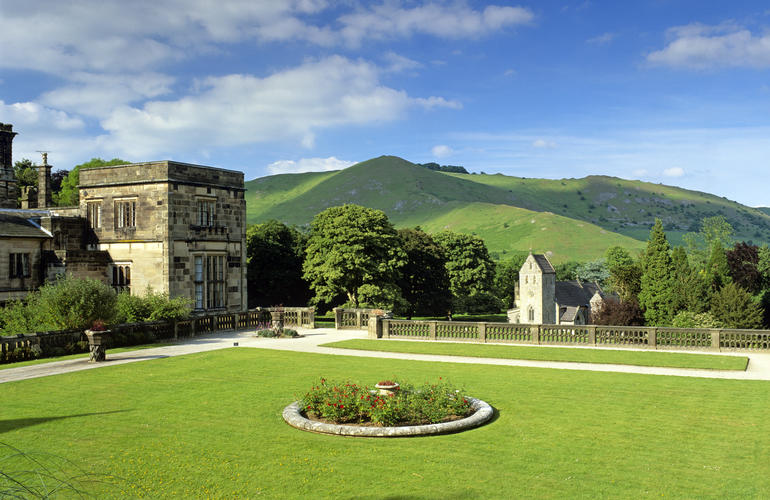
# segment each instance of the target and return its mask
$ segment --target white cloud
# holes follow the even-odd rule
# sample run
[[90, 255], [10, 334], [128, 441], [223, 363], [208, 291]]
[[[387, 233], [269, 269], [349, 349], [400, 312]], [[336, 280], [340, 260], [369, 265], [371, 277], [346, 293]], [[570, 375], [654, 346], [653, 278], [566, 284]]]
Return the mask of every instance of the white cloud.
[[[3, 49], [0, 67], [31, 69], [66, 77], [70, 71], [117, 73], [156, 71], [164, 64], [214, 50], [226, 50], [228, 45], [252, 40], [265, 43], [295, 41], [324, 46], [336, 46], [346, 43], [360, 44], [363, 40], [400, 38], [419, 33], [446, 38], [476, 37], [509, 27], [528, 23], [535, 17], [528, 8], [491, 5], [479, 11], [463, 3], [430, 3], [408, 8], [398, 0], [384, 2], [380, 5], [352, 7], [325, 0], [231, 0], [220, 2], [205, 0], [175, 0], [128, 2], [121, 0], [103, 0], [96, 2], [37, 0], [33, 2], [4, 2], [0, 19], [0, 45]], [[320, 14], [339, 11], [339, 17], [327, 25]]]
[[663, 175], [667, 177], [676, 178], [681, 177], [685, 175], [685, 172], [683, 168], [679, 167], [673, 167], [663, 170]]
[[749, 30], [729, 23], [716, 26], [693, 24], [676, 27], [669, 30], [669, 36], [673, 38], [663, 49], [650, 53], [647, 57], [647, 61], [653, 64], [696, 69], [707, 69], [719, 67], [746, 67], [765, 68], [770, 66], [770, 33], [754, 35]]
[[329, 171], [340, 170], [346, 168], [355, 164], [356, 162], [341, 160], [333, 156], [326, 158], [304, 158], [296, 161], [292, 160], [282, 160], [271, 163], [267, 167], [268, 172], [272, 175], [280, 174], [310, 172]]
[[455, 103], [439, 97], [412, 98], [402, 91], [386, 87], [379, 82], [379, 69], [370, 63], [334, 56], [317, 61], [312, 61], [262, 78], [239, 74], [207, 78], [201, 81], [197, 93], [175, 100], [146, 102], [141, 108], [126, 106], [116, 108], [101, 124], [110, 134], [104, 139], [116, 147], [140, 156], [190, 149], [197, 150], [204, 144], [208, 147], [228, 147], [252, 143], [285, 140], [301, 142], [304, 147], [313, 147], [316, 130], [338, 126], [375, 124], [402, 118], [410, 107], [456, 107]]
[[2, 116], [4, 122], [13, 124], [18, 130], [52, 129], [62, 131], [70, 131], [82, 129], [85, 126], [82, 120], [63, 111], [50, 108], [37, 103], [31, 102], [14, 103], [6, 104], [0, 99], [0, 116]]
[[385, 54], [384, 58], [387, 63], [387, 70], [393, 72], [399, 72], [416, 69], [422, 67], [421, 63], [395, 53], [391, 51]]
[[454, 153], [454, 150], [450, 147], [446, 145], [435, 145], [431, 151], [434, 157], [438, 158], [442, 158], [450, 156]]
[[458, 101], [454, 100], [448, 100], [442, 97], [431, 96], [427, 98], [417, 98], [413, 99], [414, 103], [426, 109], [442, 108], [457, 109], [462, 109], [462, 103]]
[[557, 144], [555, 142], [542, 139], [537, 139], [531, 143], [534, 148], [547, 149], [551, 149], [556, 148]]
[[613, 41], [616, 35], [613, 33], [608, 32], [586, 40], [586, 43], [597, 45], [604, 45], [608, 44]]
[[105, 118], [115, 107], [150, 98], [154, 98], [169, 93], [173, 78], [165, 75], [153, 73], [116, 75], [108, 74], [77, 73], [70, 76], [71, 83], [43, 94], [40, 99], [42, 103], [62, 110], [83, 115]]
[[384, 39], [408, 37], [417, 34], [426, 34], [444, 38], [454, 39], [483, 36], [506, 27], [527, 24], [533, 20], [534, 15], [530, 9], [523, 7], [500, 6], [492, 5], [478, 11], [462, 3], [445, 4], [429, 3], [413, 7], [403, 7], [399, 1], [387, 2], [341, 16], [338, 20], [344, 25], [340, 33], [350, 43], [356, 45], [369, 38]]

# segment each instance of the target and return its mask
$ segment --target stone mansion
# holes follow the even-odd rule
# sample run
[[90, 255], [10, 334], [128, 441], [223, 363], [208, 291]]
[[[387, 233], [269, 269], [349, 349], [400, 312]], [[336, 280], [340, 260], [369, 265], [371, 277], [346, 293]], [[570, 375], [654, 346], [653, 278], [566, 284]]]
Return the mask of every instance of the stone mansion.
[[556, 281], [556, 273], [546, 255], [530, 253], [519, 271], [519, 289], [516, 294], [516, 302], [513, 309], [508, 310], [508, 323], [582, 325], [590, 323], [591, 313], [599, 309], [607, 296], [597, 283], [582, 283], [578, 281]]
[[0, 124], [0, 303], [22, 298], [46, 281], [64, 273], [101, 280], [118, 290], [141, 295], [147, 289], [190, 298], [196, 310], [244, 311], [247, 307], [246, 266], [246, 214], [244, 176], [241, 172], [171, 161], [148, 162], [80, 170], [79, 205], [74, 207], [52, 207], [49, 166], [45, 154], [38, 170], [38, 187], [21, 191], [21, 208], [17, 208], [18, 190], [12, 163], [12, 142], [15, 134], [10, 124]]

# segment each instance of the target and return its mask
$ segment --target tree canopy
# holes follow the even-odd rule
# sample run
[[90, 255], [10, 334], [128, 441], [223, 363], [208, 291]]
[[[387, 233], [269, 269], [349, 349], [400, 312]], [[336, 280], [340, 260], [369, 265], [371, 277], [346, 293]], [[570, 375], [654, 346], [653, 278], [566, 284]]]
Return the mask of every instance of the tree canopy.
[[297, 231], [276, 220], [272, 220], [262, 224], [252, 225], [247, 229], [246, 240], [248, 297], [250, 307], [261, 306], [272, 306], [280, 304], [293, 305], [305, 305], [311, 296], [307, 282], [303, 278], [303, 263], [305, 256], [306, 237]]
[[495, 269], [495, 264], [491, 259], [487, 248], [483, 240], [477, 236], [444, 231], [434, 235], [434, 239], [443, 249], [446, 259], [446, 267], [449, 277], [451, 291], [454, 297], [455, 311], [460, 312], [496, 312], [500, 310], [502, 305], [493, 292]]
[[446, 261], [442, 249], [433, 239], [430, 235], [417, 228], [413, 229], [402, 229], [398, 231], [406, 257], [406, 263], [401, 269], [401, 278], [397, 281], [407, 304], [405, 314], [409, 316], [431, 316], [444, 315], [452, 307], [452, 298], [448, 276], [445, 265]]
[[397, 285], [401, 269], [406, 261], [406, 255], [401, 246], [401, 240], [385, 214], [381, 211], [350, 204], [329, 208], [316, 215], [312, 222], [303, 268], [304, 276], [315, 294], [314, 301], [318, 304], [332, 304], [339, 295], [345, 295], [354, 308], [366, 304], [391, 308], [402, 303], [401, 293]]

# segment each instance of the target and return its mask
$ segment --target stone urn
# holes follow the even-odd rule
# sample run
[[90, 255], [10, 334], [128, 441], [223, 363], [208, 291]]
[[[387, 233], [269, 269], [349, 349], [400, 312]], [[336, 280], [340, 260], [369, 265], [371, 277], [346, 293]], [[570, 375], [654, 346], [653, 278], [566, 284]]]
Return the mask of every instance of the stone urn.
[[89, 342], [89, 362], [93, 363], [106, 361], [106, 340], [111, 330], [90, 330], [84, 330]]
[[394, 395], [399, 390], [400, 386], [397, 382], [387, 381], [381, 381], [375, 385], [375, 388], [379, 390], [379, 394], [387, 396], [390, 395]]
[[284, 311], [280, 310], [270, 311], [271, 317], [271, 326], [274, 331], [279, 334], [282, 334], [284, 329]]

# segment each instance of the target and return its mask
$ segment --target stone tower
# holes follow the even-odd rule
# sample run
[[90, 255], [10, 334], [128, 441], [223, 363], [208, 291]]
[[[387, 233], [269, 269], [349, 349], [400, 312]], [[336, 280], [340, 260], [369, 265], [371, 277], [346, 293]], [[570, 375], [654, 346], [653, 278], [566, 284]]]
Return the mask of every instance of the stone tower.
[[17, 133], [13, 132], [13, 126], [9, 124], [0, 123], [0, 208], [17, 208], [17, 183], [13, 169], [12, 144], [14, 138]]
[[40, 208], [46, 208], [52, 206], [51, 174], [52, 166], [48, 164], [47, 158], [48, 154], [47, 152], [42, 152], [42, 164], [38, 168], [38, 183], [37, 206]]
[[555, 277], [555, 271], [549, 260], [543, 255], [534, 255], [530, 253], [519, 272], [520, 305], [520, 323], [537, 324], [556, 324]]

